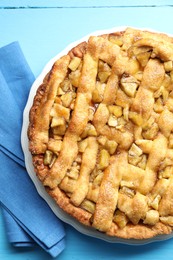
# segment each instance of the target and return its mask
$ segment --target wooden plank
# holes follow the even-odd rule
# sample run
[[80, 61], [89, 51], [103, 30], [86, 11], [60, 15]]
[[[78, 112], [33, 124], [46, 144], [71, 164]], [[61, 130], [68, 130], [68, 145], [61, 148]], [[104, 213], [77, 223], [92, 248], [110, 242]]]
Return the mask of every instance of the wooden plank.
[[132, 7], [139, 6], [143, 7], [168, 6], [173, 6], [173, 1], [171, 0], [140, 0], [142, 1], [136, 0], [105, 0], [83, 0], [85, 1], [79, 0], [62, 0], [58, 1], [52, 0], [39, 0], [35, 1], [31, 0], [1, 0], [0, 3], [0, 8], [30, 8], [104, 8], [125, 7]]
[[112, 28], [112, 27], [125, 25], [133, 27], [152, 28], [156, 30], [163, 31], [173, 34], [172, 23], [169, 18], [172, 17], [172, 8], [167, 7], [161, 8], [152, 8], [148, 7], [147, 10], [141, 7], [142, 8], [118, 8], [118, 10], [110, 8], [106, 9], [88, 8], [80, 10], [81, 9], [66, 9], [6, 9], [0, 10], [0, 35], [3, 36], [0, 40], [0, 47], [13, 41], [18, 40], [23, 50], [30, 65], [36, 76], [39, 74], [40, 70], [47, 62], [50, 59], [66, 47], [70, 43], [77, 40], [90, 33], [97, 30]]

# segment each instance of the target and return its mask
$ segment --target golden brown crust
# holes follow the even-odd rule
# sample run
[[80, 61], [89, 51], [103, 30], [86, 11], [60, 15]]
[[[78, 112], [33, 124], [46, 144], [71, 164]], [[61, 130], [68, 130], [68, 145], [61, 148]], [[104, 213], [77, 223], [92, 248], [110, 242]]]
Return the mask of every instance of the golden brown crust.
[[[57, 61], [55, 62], [49, 75], [43, 82], [44, 83], [40, 86], [36, 95], [36, 99], [34, 101], [34, 105], [30, 113], [30, 122], [32, 122], [32, 124], [29, 128], [30, 148], [31, 153], [34, 154], [44, 153], [46, 149], [48, 141], [49, 118], [49, 114], [56, 96], [57, 90], [59, 85], [64, 79], [67, 72], [68, 65], [71, 58], [67, 55], [61, 58]], [[36, 105], [38, 101], [39, 105]], [[32, 114], [35, 113], [35, 115]]]
[[[151, 238], [157, 235], [169, 234], [173, 231], [171, 227], [160, 222], [159, 223], [151, 228], [151, 226], [145, 226], [142, 224], [135, 225], [135, 226], [131, 224], [127, 224], [124, 228], [120, 229], [118, 227], [115, 223], [112, 223], [111, 227], [107, 233], [106, 234], [110, 236], [115, 236], [120, 238], [131, 239], [135, 238], [136, 239], [146, 239]], [[87, 212], [80, 208], [76, 207], [72, 204], [70, 202], [66, 195], [58, 188], [58, 187], [53, 190], [47, 189], [47, 191], [54, 199], [60, 207], [61, 208], [67, 213], [78, 220], [79, 222], [84, 224], [84, 225], [92, 227], [91, 217], [91, 213]]]
[[30, 123], [28, 128], [29, 148], [32, 155], [35, 172], [45, 187], [49, 195], [55, 200], [59, 207], [83, 224], [94, 228], [108, 235], [128, 239], [147, 239], [162, 234], [168, 234], [172, 232], [173, 222], [172, 188], [173, 184], [173, 113], [172, 83], [173, 79], [173, 39], [166, 35], [128, 28], [123, 32], [113, 33], [100, 36], [91, 36], [87, 42], [83, 42], [76, 46], [55, 63], [36, 93], [30, 113], [29, 118]]
[[83, 42], [79, 44], [73, 48], [69, 51], [68, 55], [72, 58], [76, 56], [77, 57], [82, 58], [85, 52], [86, 52], [87, 44], [86, 42]]

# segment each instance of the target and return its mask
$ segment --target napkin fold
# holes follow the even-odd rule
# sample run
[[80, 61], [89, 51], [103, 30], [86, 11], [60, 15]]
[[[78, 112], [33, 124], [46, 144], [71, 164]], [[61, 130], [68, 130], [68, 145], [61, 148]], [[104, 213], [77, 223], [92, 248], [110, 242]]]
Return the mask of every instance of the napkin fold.
[[1, 203], [1, 208], [4, 220], [6, 231], [6, 232], [8, 239], [13, 246], [18, 247], [30, 247], [35, 246], [35, 242], [34, 241], [24, 230], [16, 221], [10, 214], [7, 209], [3, 208], [3, 206]]
[[18, 42], [14, 42], [6, 46], [0, 48], [0, 163], [1, 167], [0, 182], [0, 201], [6, 228], [6, 232], [10, 243], [15, 246], [30, 246], [39, 245], [52, 256], [55, 257], [65, 248], [65, 233], [64, 228], [61, 222], [54, 214], [46, 203], [38, 194], [34, 185], [26, 172], [23, 152], [21, 146], [20, 137], [21, 139], [21, 131], [23, 112], [28, 96], [31, 85], [34, 81], [34, 77], [26, 61]]

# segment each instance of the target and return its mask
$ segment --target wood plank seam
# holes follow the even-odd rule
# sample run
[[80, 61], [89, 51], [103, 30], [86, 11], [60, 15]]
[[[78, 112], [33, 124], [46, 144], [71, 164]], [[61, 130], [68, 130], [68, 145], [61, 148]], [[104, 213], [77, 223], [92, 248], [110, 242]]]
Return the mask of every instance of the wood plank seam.
[[137, 5], [129, 6], [131, 5], [123, 6], [125, 5], [119, 6], [114, 5], [112, 6], [63, 6], [29, 6], [0, 6], [0, 9], [91, 9], [95, 8], [99, 9], [104, 8], [104, 9], [119, 8], [156, 8], [173, 7], [173, 4], [158, 5], [154, 5], [150, 4], [152, 5]]

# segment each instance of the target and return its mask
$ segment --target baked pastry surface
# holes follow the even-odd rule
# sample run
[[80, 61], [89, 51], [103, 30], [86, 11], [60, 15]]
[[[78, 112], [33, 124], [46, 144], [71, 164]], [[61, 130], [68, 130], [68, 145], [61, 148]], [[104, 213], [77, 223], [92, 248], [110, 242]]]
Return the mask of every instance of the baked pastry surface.
[[102, 35], [89, 37], [88, 41], [83, 42], [72, 49], [67, 54], [56, 61], [37, 91], [30, 112], [28, 133], [30, 150], [36, 174], [48, 193], [62, 209], [80, 222], [110, 236], [114, 236], [123, 238], [146, 239], [162, 234], [168, 234], [172, 232], [173, 224], [173, 89], [173, 38], [162, 34], [128, 28], [125, 31]]

